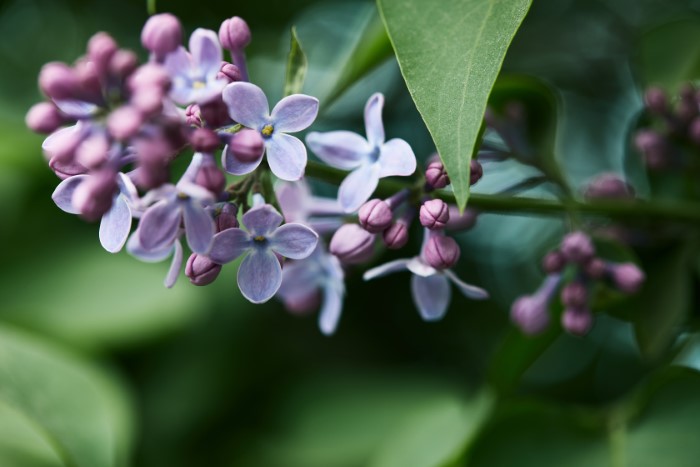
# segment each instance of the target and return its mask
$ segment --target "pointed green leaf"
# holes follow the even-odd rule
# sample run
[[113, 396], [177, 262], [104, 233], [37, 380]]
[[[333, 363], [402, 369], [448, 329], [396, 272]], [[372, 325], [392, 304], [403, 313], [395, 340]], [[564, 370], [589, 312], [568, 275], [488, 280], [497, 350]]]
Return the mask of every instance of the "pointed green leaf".
[[450, 177], [456, 198], [460, 207], [466, 206], [469, 194], [469, 170], [471, 157], [476, 145], [488, 97], [499, 72], [508, 47], [529, 8], [531, 0], [445, 0], [438, 2], [426, 2], [422, 0], [378, 0], [378, 5], [410, 93], [429, 130]]
[[308, 65], [306, 56], [297, 37], [296, 28], [292, 26], [291, 31], [291, 38], [290, 51], [288, 57], [284, 93], [285, 96], [301, 93], [306, 75]]

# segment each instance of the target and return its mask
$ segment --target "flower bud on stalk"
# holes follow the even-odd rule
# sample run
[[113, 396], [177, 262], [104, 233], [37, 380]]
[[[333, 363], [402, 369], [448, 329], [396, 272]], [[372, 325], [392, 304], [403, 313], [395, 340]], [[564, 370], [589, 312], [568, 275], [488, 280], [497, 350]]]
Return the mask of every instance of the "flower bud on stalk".
[[374, 247], [375, 235], [368, 232], [356, 224], [345, 224], [336, 231], [331, 240], [329, 247], [329, 251], [344, 263], [351, 264], [357, 264], [367, 261], [372, 255], [374, 251]]
[[128, 50], [120, 49], [115, 52], [110, 61], [109, 66], [109, 72], [113, 75], [122, 79], [125, 78], [136, 70], [138, 66], [138, 58], [134, 52]]
[[419, 212], [419, 218], [421, 225], [431, 230], [437, 230], [445, 228], [446, 224], [450, 218], [449, 206], [443, 201], [439, 199], [432, 199], [423, 203]]
[[595, 248], [589, 236], [582, 232], [573, 232], [566, 235], [562, 241], [561, 246], [561, 252], [568, 261], [580, 264], [584, 264], [590, 260], [595, 253]]
[[189, 278], [191, 283], [197, 286], [203, 286], [211, 284], [218, 276], [222, 268], [219, 264], [215, 263], [205, 256], [194, 253], [188, 258], [185, 269], [185, 275]]
[[429, 163], [426, 169], [425, 176], [426, 182], [431, 188], [436, 189], [440, 189], [445, 187], [451, 183], [443, 164], [440, 160], [434, 160]]
[[125, 105], [111, 112], [107, 120], [107, 127], [111, 135], [116, 139], [121, 141], [125, 141], [136, 135], [143, 123], [143, 117], [140, 111], [133, 106]]
[[608, 264], [608, 272], [614, 285], [621, 291], [628, 294], [636, 293], [641, 287], [645, 279], [645, 275], [643, 271], [633, 263], [623, 263], [619, 264]]
[[104, 79], [109, 71], [110, 63], [114, 55], [118, 51], [118, 46], [115, 40], [108, 34], [104, 32], [99, 32], [91, 37], [88, 43], [88, 58], [90, 62], [94, 64], [96, 72], [100, 78]]
[[452, 238], [440, 233], [432, 233], [426, 243], [422, 253], [427, 264], [438, 270], [448, 269], [454, 266], [457, 262], [460, 256], [460, 248], [456, 241]]
[[404, 221], [400, 220], [393, 224], [383, 232], [383, 240], [388, 249], [399, 249], [406, 245], [409, 239], [408, 226]]
[[566, 259], [560, 251], [556, 250], [550, 252], [546, 254], [542, 261], [542, 268], [545, 273], [549, 274], [558, 273], [562, 271], [566, 264]]
[[220, 70], [217, 75], [217, 79], [227, 80], [229, 83], [233, 82], [242, 81], [242, 75], [240, 70], [237, 66], [227, 62], [223, 62]]
[[367, 202], [359, 209], [358, 216], [360, 224], [364, 229], [371, 233], [380, 233], [390, 227], [392, 223], [393, 215], [392, 211], [388, 203], [379, 199], [372, 199]]
[[224, 203], [215, 219], [216, 223], [216, 231], [219, 232], [232, 228], [238, 228], [239, 226], [238, 220], [237, 218], [238, 208], [235, 204], [229, 203]]
[[449, 218], [445, 225], [445, 230], [458, 231], [463, 231], [468, 230], [474, 227], [477, 221], [478, 211], [470, 208], [466, 208], [463, 213], [459, 213], [459, 208], [455, 205], [448, 205], [449, 211]]
[[53, 132], [59, 128], [65, 121], [65, 120], [56, 106], [49, 102], [41, 102], [31, 107], [26, 116], [25, 121], [28, 127], [35, 132], [48, 134]]
[[182, 39], [182, 29], [179, 20], [173, 15], [166, 13], [151, 16], [145, 24], [141, 34], [141, 40], [143, 47], [153, 53], [156, 61], [162, 61], [167, 54], [176, 50], [181, 43]]
[[236, 51], [241, 50], [247, 47], [251, 40], [251, 33], [248, 25], [243, 19], [237, 16], [225, 20], [221, 25], [219, 31], [219, 37], [222, 47], [230, 51]]
[[51, 62], [44, 65], [40, 71], [39, 80], [39, 85], [42, 91], [49, 97], [56, 100], [75, 99], [80, 95], [80, 83], [78, 77], [73, 69], [64, 63], [56, 62]]
[[481, 164], [476, 160], [472, 159], [470, 163], [470, 185], [475, 185], [483, 176], [483, 168]]
[[261, 155], [264, 150], [264, 142], [259, 132], [251, 129], [243, 129], [232, 135], [228, 143], [228, 150], [235, 154], [238, 159], [244, 162], [251, 162], [257, 160]]
[[563, 313], [561, 319], [562, 327], [571, 334], [578, 336], [583, 336], [589, 332], [593, 323], [593, 316], [589, 309], [583, 308], [566, 308]]
[[579, 309], [585, 307], [588, 301], [588, 288], [580, 281], [573, 281], [562, 288], [561, 295], [561, 300], [565, 307]]

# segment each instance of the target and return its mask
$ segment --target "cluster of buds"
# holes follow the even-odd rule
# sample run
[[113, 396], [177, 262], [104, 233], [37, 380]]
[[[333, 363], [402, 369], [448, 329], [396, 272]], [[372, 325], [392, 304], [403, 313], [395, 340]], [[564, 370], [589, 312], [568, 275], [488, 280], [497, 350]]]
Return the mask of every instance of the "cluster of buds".
[[595, 247], [590, 237], [583, 232], [577, 231], [564, 236], [559, 249], [549, 252], [543, 259], [542, 266], [547, 275], [541, 286], [534, 294], [520, 297], [513, 304], [511, 310], [511, 319], [526, 334], [538, 334], [548, 327], [550, 320], [549, 309], [558, 292], [564, 310], [561, 316], [561, 325], [568, 332], [575, 335], [586, 335], [593, 325], [593, 317], [590, 307], [592, 289], [596, 283], [604, 282], [625, 294], [634, 294], [642, 287], [645, 277], [643, 271], [633, 263], [614, 263], [596, 256]]

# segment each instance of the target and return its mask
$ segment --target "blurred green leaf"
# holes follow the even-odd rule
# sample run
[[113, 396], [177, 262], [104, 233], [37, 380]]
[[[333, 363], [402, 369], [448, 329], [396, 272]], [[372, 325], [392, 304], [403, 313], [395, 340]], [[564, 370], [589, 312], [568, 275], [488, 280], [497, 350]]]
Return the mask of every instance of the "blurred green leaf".
[[296, 28], [292, 26], [291, 31], [291, 40], [290, 49], [288, 57], [284, 93], [285, 96], [301, 93], [305, 78], [308, 65], [306, 56], [297, 37]]
[[697, 80], [700, 76], [700, 48], [690, 45], [695, 43], [700, 35], [700, 19], [696, 17], [686, 17], [680, 20], [664, 24], [649, 31], [641, 37], [639, 44], [639, 61], [642, 77], [647, 85], [659, 85], [664, 87], [671, 93], [675, 93], [682, 83], [689, 81]]
[[476, 145], [488, 97], [501, 67], [507, 49], [530, 6], [530, 0], [453, 0], [431, 3], [420, 0], [378, 0], [378, 5], [394, 48], [407, 86], [430, 132], [450, 176], [456, 199], [461, 209], [466, 205], [469, 194], [469, 170], [471, 157]]
[[0, 464], [15, 467], [65, 467], [64, 463], [40, 428], [20, 412], [0, 402]]
[[86, 362], [70, 355], [54, 345], [47, 343], [8, 327], [0, 326], [0, 402], [16, 410], [37, 427], [46, 442], [36, 441], [35, 455], [47, 458], [46, 444], [50, 445], [66, 466], [79, 467], [117, 467], [127, 465], [132, 433], [131, 416], [128, 400], [122, 389], [112, 377]]

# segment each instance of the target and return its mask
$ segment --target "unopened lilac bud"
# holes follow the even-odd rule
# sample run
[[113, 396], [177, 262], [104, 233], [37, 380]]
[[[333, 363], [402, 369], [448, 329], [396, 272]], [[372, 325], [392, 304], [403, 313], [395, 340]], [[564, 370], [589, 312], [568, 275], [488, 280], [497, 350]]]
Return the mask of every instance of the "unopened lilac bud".
[[623, 180], [615, 173], [604, 173], [597, 176], [589, 183], [584, 192], [584, 196], [588, 199], [629, 199], [634, 198], [634, 191], [632, 187]]
[[143, 122], [142, 114], [135, 107], [129, 106], [122, 106], [111, 113], [107, 120], [107, 127], [110, 134], [117, 140], [127, 140], [136, 134], [139, 130]]
[[606, 262], [599, 258], [594, 257], [587, 262], [584, 267], [584, 271], [590, 278], [595, 279], [602, 279], [605, 275], [607, 268]]
[[220, 70], [217, 75], [217, 79], [224, 80], [228, 81], [229, 83], [233, 82], [242, 81], [242, 75], [240, 70], [237, 66], [227, 62], [224, 62]]
[[243, 162], [252, 162], [258, 159], [262, 155], [264, 148], [264, 142], [259, 132], [251, 129], [243, 129], [232, 135], [228, 144], [228, 148], [237, 158]]
[[285, 308], [291, 313], [295, 315], [303, 315], [308, 314], [320, 308], [322, 297], [320, 290], [314, 290], [309, 293], [299, 294], [300, 293], [291, 294], [288, 296], [284, 296], [283, 300]]
[[400, 249], [407, 244], [409, 237], [408, 227], [405, 222], [399, 221], [394, 223], [383, 232], [383, 240], [388, 249]]
[[31, 107], [25, 118], [26, 125], [32, 130], [39, 133], [51, 133], [60, 127], [65, 122], [64, 118], [56, 107], [56, 106], [49, 102], [41, 102]]
[[631, 294], [636, 293], [641, 287], [645, 279], [645, 274], [639, 267], [632, 263], [623, 263], [619, 264], [613, 264], [609, 265], [609, 273], [613, 283], [618, 289], [624, 293]]
[[79, 94], [80, 88], [80, 82], [74, 70], [66, 64], [58, 62], [51, 62], [44, 65], [40, 71], [39, 80], [39, 86], [44, 93], [51, 98], [56, 100], [73, 99]]
[[201, 116], [199, 106], [196, 104], [189, 104], [185, 110], [185, 115], [186, 123], [191, 126], [200, 126], [202, 122], [201, 121]]
[[210, 153], [216, 150], [219, 146], [221, 144], [218, 135], [213, 131], [207, 128], [196, 128], [189, 136], [189, 141], [196, 152]]
[[217, 196], [219, 194], [224, 190], [226, 183], [226, 178], [223, 172], [213, 163], [202, 166], [196, 175], [195, 182]]
[[448, 269], [454, 266], [457, 262], [460, 256], [460, 249], [458, 244], [453, 238], [439, 234], [431, 235], [426, 243], [422, 253], [423, 257], [427, 264], [438, 270]]
[[152, 52], [160, 59], [169, 53], [174, 51], [181, 44], [182, 36], [182, 29], [179, 20], [173, 14], [166, 13], [151, 16], [145, 24], [141, 34], [141, 40], [143, 47]]
[[219, 96], [210, 101], [202, 104], [200, 106], [201, 117], [210, 127], [221, 127], [231, 122], [227, 107], [220, 96]]
[[98, 132], [85, 139], [80, 145], [76, 151], [75, 157], [75, 161], [87, 168], [92, 169], [96, 168], [106, 162], [109, 149], [109, 142], [105, 134]]
[[219, 232], [232, 228], [239, 228], [238, 218], [237, 220], [238, 207], [234, 204], [230, 203], [225, 203], [220, 209], [215, 219], [216, 223], [216, 231]]
[[98, 75], [105, 76], [108, 72], [111, 60], [118, 49], [118, 46], [115, 40], [108, 34], [104, 32], [100, 32], [92, 36], [88, 43], [88, 59], [95, 65]]
[[136, 70], [138, 66], [138, 56], [133, 52], [128, 50], [120, 49], [115, 52], [110, 61], [109, 66], [109, 71], [110, 73], [123, 79]]
[[374, 233], [379, 233], [384, 231], [391, 225], [393, 216], [392, 210], [385, 201], [378, 199], [373, 199], [368, 201], [359, 208], [358, 215], [359, 221], [363, 228], [369, 232]]
[[475, 185], [483, 176], [483, 168], [481, 164], [476, 160], [472, 159], [470, 163], [470, 185]]
[[566, 264], [566, 259], [560, 251], [556, 250], [547, 253], [544, 257], [542, 261], [542, 268], [545, 273], [549, 274], [558, 273], [562, 271]]
[[238, 51], [244, 49], [251, 42], [251, 32], [246, 22], [241, 17], [235, 16], [225, 20], [221, 25], [219, 31], [219, 37], [222, 47], [231, 51]]
[[80, 91], [80, 95], [85, 99], [94, 101], [100, 99], [102, 94], [102, 83], [97, 66], [94, 63], [87, 60], [80, 60], [75, 64], [74, 71], [79, 83]]
[[131, 106], [135, 108], [145, 116], [151, 116], [158, 113], [162, 110], [164, 96], [163, 91], [161, 88], [154, 86], [148, 87], [139, 87], [132, 95], [129, 102]]
[[520, 328], [523, 333], [530, 335], [535, 335], [544, 331], [549, 324], [549, 314], [547, 308], [547, 302], [543, 301], [536, 297], [530, 296], [524, 296], [517, 299], [512, 305], [510, 314], [512, 322]]
[[436, 160], [429, 163], [426, 169], [425, 176], [427, 184], [431, 187], [435, 189], [440, 189], [446, 187], [450, 182], [449, 178], [443, 164], [440, 160]]
[[591, 329], [593, 322], [593, 315], [588, 309], [582, 308], [566, 308], [562, 314], [561, 319], [562, 327], [571, 334], [578, 336], [586, 335]]
[[581, 308], [587, 305], [588, 299], [588, 288], [580, 281], [573, 281], [562, 288], [561, 295], [561, 300], [564, 306], [570, 308]]
[[153, 87], [160, 88], [162, 93], [168, 90], [171, 84], [171, 79], [166, 69], [160, 65], [153, 63], [148, 63], [141, 66], [130, 76], [128, 81], [129, 87], [133, 92], [137, 92], [141, 88], [153, 89]]
[[464, 231], [473, 228], [476, 224], [478, 216], [478, 211], [470, 208], [466, 208], [463, 213], [459, 213], [459, 208], [455, 205], [448, 205], [449, 209], [449, 219], [445, 225], [445, 229], [453, 231]]
[[584, 264], [592, 258], [595, 253], [595, 248], [589, 236], [582, 232], [578, 231], [567, 234], [563, 239], [561, 245], [561, 251], [566, 260], [580, 264]]
[[659, 115], [663, 115], [667, 113], [668, 109], [667, 97], [665, 91], [658, 87], [649, 87], [645, 93], [644, 98], [645, 103], [647, 107], [650, 111]]
[[450, 214], [448, 204], [439, 199], [432, 199], [423, 203], [419, 212], [419, 218], [421, 225], [431, 230], [443, 229], [450, 218]]
[[185, 275], [189, 278], [191, 283], [197, 286], [203, 286], [211, 284], [218, 276], [222, 267], [220, 264], [215, 263], [205, 256], [194, 253], [188, 258], [185, 269]]
[[86, 220], [93, 221], [98, 219], [106, 213], [111, 207], [114, 196], [117, 190], [117, 178], [114, 171], [108, 169], [92, 173], [89, 177], [76, 188], [72, 198], [72, 204]]
[[172, 151], [172, 147], [169, 141], [164, 137], [160, 135], [150, 137], [138, 137], [134, 142], [134, 146], [138, 155], [138, 165], [135, 183], [142, 188], [146, 190], [160, 186], [167, 181], [169, 177], [168, 164]]
[[357, 264], [367, 261], [372, 255], [374, 251], [374, 247], [375, 235], [368, 232], [357, 224], [344, 224], [334, 234], [330, 242], [329, 251], [341, 261], [348, 264]]

